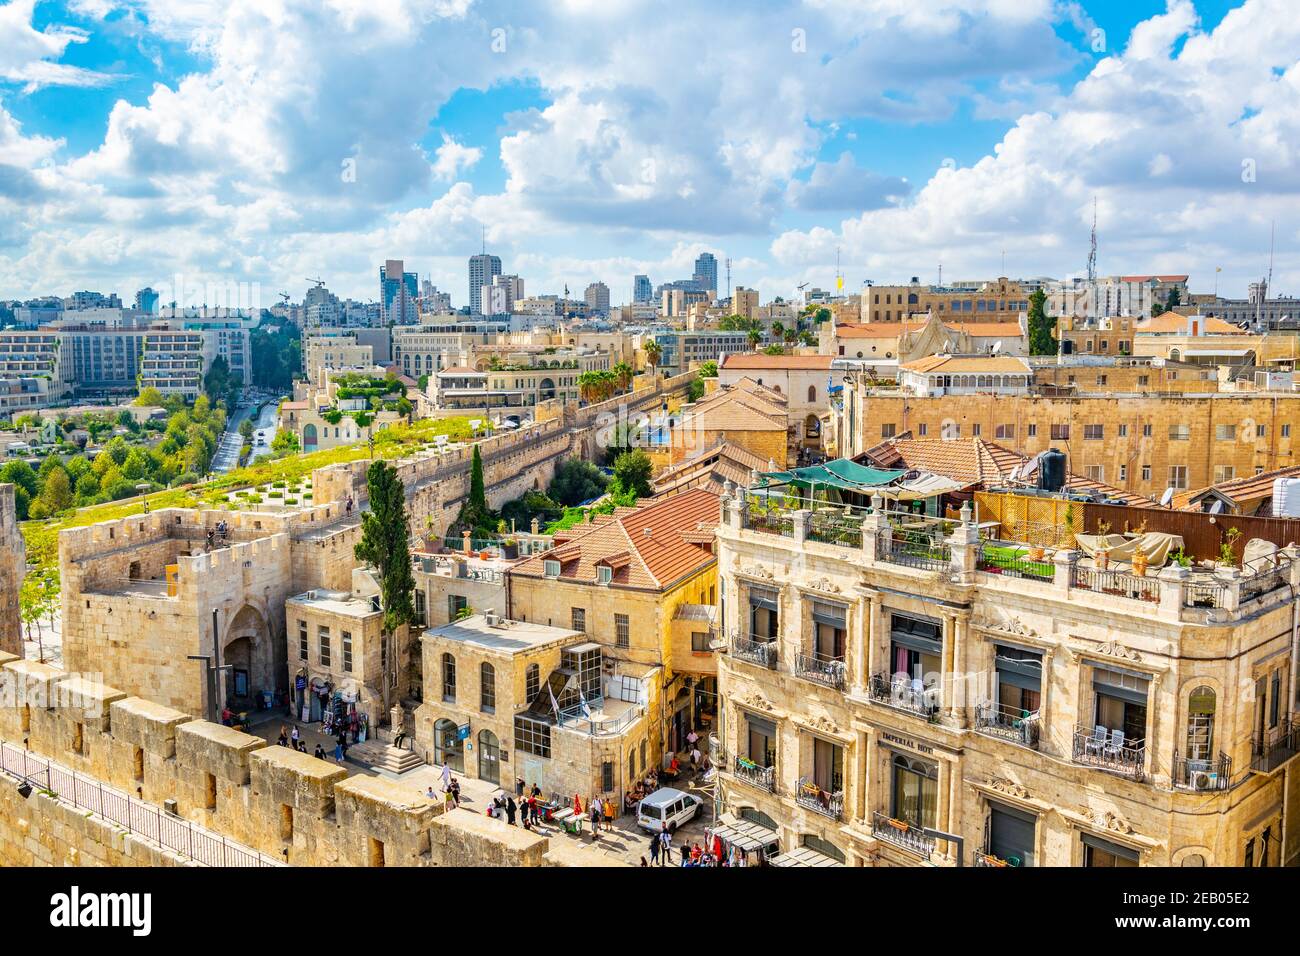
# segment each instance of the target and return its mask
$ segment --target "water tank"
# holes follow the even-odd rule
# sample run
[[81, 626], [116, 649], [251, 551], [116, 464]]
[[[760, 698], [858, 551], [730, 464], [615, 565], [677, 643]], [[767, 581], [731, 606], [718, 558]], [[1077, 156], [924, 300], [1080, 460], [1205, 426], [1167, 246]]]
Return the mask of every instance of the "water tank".
[[1038, 488], [1050, 492], [1059, 492], [1064, 488], [1066, 480], [1066, 455], [1055, 448], [1052, 448], [1040, 455], [1038, 471]]
[[1285, 517], [1300, 517], [1300, 478], [1292, 477], [1281, 477], [1274, 480], [1272, 491], [1272, 507], [1274, 516]]

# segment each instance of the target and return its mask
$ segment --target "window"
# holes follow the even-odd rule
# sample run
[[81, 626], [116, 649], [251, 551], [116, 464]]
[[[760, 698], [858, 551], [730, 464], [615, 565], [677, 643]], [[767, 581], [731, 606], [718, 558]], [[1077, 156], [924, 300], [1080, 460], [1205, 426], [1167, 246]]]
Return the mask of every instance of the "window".
[[1215, 439], [1218, 441], [1230, 441], [1235, 439], [1235, 427], [1230, 424], [1216, 424], [1215, 429]]
[[972, 433], [973, 437], [980, 437], [982, 431], [982, 427], [980, 423], [974, 423], [972, 427]]
[[777, 753], [776, 748], [776, 728], [774, 723], [766, 719], [746, 714], [746, 730], [747, 758], [761, 768], [772, 768], [776, 766]]
[[1216, 484], [1232, 480], [1235, 476], [1235, 466], [1216, 465], [1214, 469], [1214, 483]]
[[1118, 477], [1120, 482], [1123, 482], [1127, 480], [1127, 464], [1122, 464], [1118, 466]]
[[544, 758], [551, 757], [551, 728], [548, 723], [518, 714], [515, 718], [514, 731], [514, 745], [516, 750]]
[[597, 568], [597, 583], [603, 585], [611, 584], [612, 578], [612, 568], [607, 565], [599, 565]]
[[1149, 423], [1143, 425], [1142, 432], [1142, 436], [1148, 438], [1153, 436], [1153, 426]]
[[1008, 645], [994, 644], [997, 697], [993, 717], [997, 726], [1023, 730], [1028, 734], [1029, 728], [1023, 723], [1025, 719], [1038, 713], [1041, 703], [1042, 667], [1042, 656], [1040, 652]]
[[574, 607], [571, 610], [571, 626], [572, 630], [586, 634], [586, 620], [585, 609]]
[[1105, 386], [1107, 383], [1107, 377], [1105, 374], [1097, 375], [1096, 386]]
[[1187, 466], [1183, 465], [1171, 466], [1169, 470], [1169, 479], [1168, 486], [1178, 490], [1184, 490], [1188, 487]]
[[[1139, 387], [1146, 387], [1149, 383], [1149, 375], [1138, 375], [1137, 383]], [[1122, 347], [1121, 347], [1121, 351], [1128, 351]]]
[[928, 432], [928, 424], [923, 423], [918, 426], [918, 435], [923, 438], [927, 436]]
[[491, 664], [485, 662], [480, 665], [480, 710], [485, 713], [494, 713], [496, 701], [495, 682], [495, 671]]
[[937, 709], [940, 686], [942, 651], [942, 632], [939, 623], [894, 613], [891, 618], [889, 672], [892, 695], [904, 695], [909, 708], [930, 710]]
[[308, 660], [308, 629], [305, 621], [298, 620], [299, 658], [304, 661]]
[[1118, 437], [1122, 438], [1127, 437], [1128, 433], [1128, 424], [1119, 424], [1118, 427]]
[[846, 620], [847, 609], [842, 606], [818, 601], [813, 603], [811, 612], [813, 625], [812, 644], [812, 655], [815, 661], [822, 664], [844, 661], [845, 652]]
[[896, 431], [896, 423], [885, 423], [881, 425], [881, 435], [882, 439], [887, 439], [895, 437]]
[[764, 588], [751, 588], [749, 597], [750, 605], [749, 615], [750, 619], [750, 640], [764, 643], [774, 641], [779, 633], [778, 602], [778, 591]]
[[815, 738], [813, 744], [813, 769], [812, 782], [823, 791], [834, 794], [842, 792], [844, 784], [843, 775], [843, 748], [839, 745], [821, 738]]
[[[808, 403], [815, 403], [817, 399], [816, 396], [816, 387], [811, 384], [808, 388]], [[611, 789], [607, 787], [606, 789]]]
[[934, 827], [937, 818], [938, 788], [937, 784], [938, 770], [937, 765], [895, 753], [890, 765], [892, 779], [890, 789], [890, 817], [917, 827]]
[[1149, 678], [1139, 673], [1097, 666], [1093, 670], [1094, 726], [1104, 728], [1111, 734], [1117, 731], [1123, 734], [1123, 745], [1127, 753], [1144, 748], [1147, 719], [1147, 703], [1149, 695]]
[[711, 646], [710, 637], [708, 632], [692, 632], [691, 639], [691, 648], [693, 653], [707, 653], [711, 651]]
[[999, 440], [1014, 440], [1015, 436], [1015, 424], [1002, 424], [995, 427], [995, 438]]
[[614, 790], [614, 780], [613, 763], [608, 761], [602, 762], [601, 777], [601, 784], [602, 790], [608, 792]]
[[1169, 427], [1168, 436], [1169, 440], [1187, 441], [1190, 437], [1190, 427], [1186, 424], [1176, 424]]
[[1187, 737], [1187, 753], [1189, 761], [1205, 761], [1207, 766], [1213, 755], [1214, 731], [1214, 724], [1216, 708], [1216, 696], [1214, 690], [1208, 686], [1202, 685], [1193, 690], [1189, 698]]
[[1032, 423], [1027, 426], [1027, 433], [1028, 437], [1032, 438], [1037, 436], [1037, 423]]
[[1037, 818], [1034, 814], [990, 800], [986, 852], [1013, 866], [1032, 866], [1034, 853]]
[[1143, 481], [1148, 482], [1151, 480], [1152, 476], [1151, 466], [1149, 465], [1143, 465], [1141, 473]]
[[540, 690], [540, 674], [539, 665], [532, 663], [526, 669], [526, 698], [530, 703], [538, 694]]
[[1083, 437], [1085, 441], [1098, 441], [1104, 439], [1104, 425], [1100, 424], [1085, 424]]
[[343, 670], [350, 673], [353, 669], [352, 638], [351, 633], [347, 631], [341, 631], [343, 663]]
[[462, 611], [468, 607], [468, 602], [466, 597], [452, 594], [448, 596], [448, 620], [454, 622], [458, 619]]
[[1092, 481], [1100, 482], [1104, 482], [1104, 466], [1098, 465], [1089, 465], [1085, 467], [1085, 474], [1088, 479]]
[[556, 560], [544, 560], [544, 575], [547, 577], [558, 577], [560, 574], [560, 562]]
[[1084, 851], [1083, 866], [1095, 868], [1129, 868], [1138, 866], [1139, 856], [1138, 851], [1086, 833], [1080, 833]]
[[628, 615], [619, 613], [614, 614], [616, 643], [616, 647], [621, 648], [626, 648], [630, 647], [630, 621]]
[[444, 702], [454, 703], [456, 699], [456, 664], [455, 659], [450, 653], [443, 653], [442, 658], [442, 697]]
[[1291, 428], [1290, 424], [1283, 424], [1281, 427], [1281, 437], [1286, 438], [1290, 438]]
[[1070, 427], [1068, 423], [1051, 424], [1050, 437], [1052, 441], [1068, 441], [1070, 436]]
[[318, 648], [321, 667], [331, 667], [331, 655], [330, 636], [328, 627], [320, 626], [318, 629]]

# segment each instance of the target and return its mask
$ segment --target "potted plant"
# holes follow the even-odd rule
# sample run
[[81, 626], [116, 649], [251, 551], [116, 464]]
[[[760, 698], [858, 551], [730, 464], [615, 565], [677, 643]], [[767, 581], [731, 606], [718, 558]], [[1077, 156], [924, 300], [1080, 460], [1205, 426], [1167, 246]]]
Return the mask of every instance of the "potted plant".
[[502, 546], [502, 554], [505, 559], [512, 560], [518, 558], [519, 554], [519, 549], [517, 540], [512, 538], [503, 539]]

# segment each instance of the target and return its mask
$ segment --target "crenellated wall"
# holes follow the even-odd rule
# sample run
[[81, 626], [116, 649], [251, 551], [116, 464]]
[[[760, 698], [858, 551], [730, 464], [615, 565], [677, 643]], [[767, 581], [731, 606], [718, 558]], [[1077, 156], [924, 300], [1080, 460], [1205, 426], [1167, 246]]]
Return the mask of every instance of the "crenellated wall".
[[[442, 803], [427, 800], [414, 785], [360, 774], [352, 775], [343, 767], [186, 714], [82, 677], [68, 677], [48, 666], [0, 655], [0, 739], [50, 758], [75, 771], [158, 804], [174, 799], [177, 815], [291, 865], [404, 866], [563, 866], [591, 862], [539, 835], [465, 810], [445, 811]], [[0, 789], [0, 861], [34, 865], [185, 864], [183, 860], [38, 792], [24, 802], [11, 786]]]

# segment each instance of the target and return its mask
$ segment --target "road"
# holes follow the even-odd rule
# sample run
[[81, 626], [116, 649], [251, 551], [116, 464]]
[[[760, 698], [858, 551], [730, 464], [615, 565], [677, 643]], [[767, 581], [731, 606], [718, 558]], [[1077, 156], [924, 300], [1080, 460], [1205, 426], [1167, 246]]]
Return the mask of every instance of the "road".
[[[213, 458], [212, 469], [213, 473], [225, 473], [235, 468], [238, 464], [239, 452], [244, 441], [239, 433], [239, 425], [256, 411], [257, 404], [240, 404], [228, 420], [227, 429], [223, 434]], [[252, 458], [270, 451], [270, 442], [273, 437], [277, 405], [277, 401], [267, 401], [254, 424], [255, 429], [253, 445]]]

